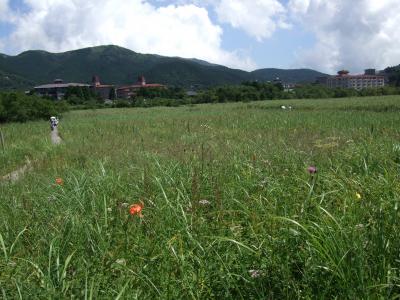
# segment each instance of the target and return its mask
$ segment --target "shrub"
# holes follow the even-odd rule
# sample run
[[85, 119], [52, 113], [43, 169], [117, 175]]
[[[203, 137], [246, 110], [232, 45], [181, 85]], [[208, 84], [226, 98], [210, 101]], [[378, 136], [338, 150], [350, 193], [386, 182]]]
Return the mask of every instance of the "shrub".
[[0, 96], [0, 122], [24, 122], [37, 119], [46, 119], [53, 115], [57, 115], [68, 110], [68, 105], [64, 102], [56, 102], [35, 96], [22, 94], [23, 93], [2, 93]]

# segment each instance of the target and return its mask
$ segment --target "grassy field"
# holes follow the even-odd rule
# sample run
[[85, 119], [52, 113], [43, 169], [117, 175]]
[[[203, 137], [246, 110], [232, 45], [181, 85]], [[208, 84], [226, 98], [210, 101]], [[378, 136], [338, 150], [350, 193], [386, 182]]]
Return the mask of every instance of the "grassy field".
[[[44, 122], [2, 125], [6, 150], [0, 153], [0, 177], [20, 166], [29, 158], [35, 168], [15, 184], [0, 184], [0, 295], [6, 299], [74, 298], [79, 299], [288, 299], [400, 299], [400, 167], [400, 97], [390, 97], [334, 100], [280, 101], [206, 105], [179, 108], [115, 109], [70, 112], [61, 121], [59, 130], [64, 142], [61, 146], [51, 146], [48, 123]], [[142, 217], [129, 214], [129, 205], [143, 201]], [[316, 166], [317, 174], [309, 174], [308, 166]], [[293, 110], [281, 110], [280, 105], [293, 105]], [[56, 178], [62, 178], [63, 185], [55, 184]]]

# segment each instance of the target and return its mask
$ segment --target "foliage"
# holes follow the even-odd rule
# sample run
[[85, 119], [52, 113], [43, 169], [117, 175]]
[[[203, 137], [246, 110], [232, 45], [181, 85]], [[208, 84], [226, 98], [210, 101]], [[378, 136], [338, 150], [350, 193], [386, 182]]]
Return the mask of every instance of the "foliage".
[[116, 99], [116, 91], [114, 87], [113, 86], [110, 90], [109, 94], [109, 98], [107, 99], [114, 100]]
[[282, 87], [283, 86], [269, 83], [246, 82], [241, 85], [231, 86], [226, 86], [214, 88], [201, 93], [195, 98], [194, 103], [221, 102], [253, 101], [271, 99], [277, 99], [282, 97]]
[[58, 115], [64, 111], [68, 110], [68, 106], [63, 102], [57, 102], [31, 95], [27, 95], [20, 93], [0, 93], [0, 122], [24, 122], [37, 119], [47, 119], [53, 115]]
[[84, 103], [97, 98], [93, 91], [88, 87], [72, 86], [68, 87], [64, 97], [68, 102], [69, 103], [75, 105], [80, 104], [84, 104]]
[[138, 92], [137, 91], [137, 96], [139, 97], [151, 99], [158, 98], [178, 99], [182, 99], [185, 97], [185, 93], [184, 89], [177, 87], [173, 87], [169, 88], [140, 88]]
[[280, 84], [252, 82], [244, 82], [242, 85], [228, 86], [213, 88], [206, 91], [202, 92], [194, 99], [193, 103], [233, 102], [243, 101], [244, 102], [250, 101], [280, 99], [306, 99], [356, 97], [394, 95], [400, 94], [400, 88], [388, 86], [380, 88], [374, 88], [359, 90], [338, 88], [334, 89], [329, 88], [322, 85], [312, 84], [299, 85], [291, 90], [285, 91]]
[[[309, 100], [289, 100], [188, 106], [178, 108], [118, 109], [75, 111], [65, 114], [59, 129], [64, 141], [60, 147], [49, 147], [47, 123], [43, 121], [7, 124], [2, 127], [6, 140], [6, 150], [0, 153], [1, 175], [5, 175], [28, 157], [34, 162], [33, 170], [15, 184], [0, 183], [0, 288], [3, 299], [21, 299], [247, 299], [396, 299], [400, 294], [399, 253], [400, 245], [399, 180], [400, 146], [398, 142], [400, 101], [398, 96]], [[130, 215], [129, 206], [143, 201], [142, 218]], [[309, 174], [308, 166], [317, 166], [317, 173]], [[282, 110], [281, 105], [293, 105], [293, 110]], [[63, 178], [63, 185], [56, 184], [57, 178]]]
[[388, 78], [390, 84], [395, 86], [400, 87], [400, 65], [393, 67], [389, 67], [384, 70], [384, 72]]
[[15, 90], [19, 89], [30, 88], [34, 85], [34, 81], [30, 80], [28, 80], [18, 75], [8, 73], [0, 70], [0, 89], [9, 90]]

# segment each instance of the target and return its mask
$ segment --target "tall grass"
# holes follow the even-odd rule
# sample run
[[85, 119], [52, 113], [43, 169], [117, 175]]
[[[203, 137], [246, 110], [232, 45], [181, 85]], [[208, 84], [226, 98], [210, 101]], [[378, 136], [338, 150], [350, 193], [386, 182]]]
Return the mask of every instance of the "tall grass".
[[[55, 148], [47, 145], [47, 124], [39, 122], [2, 127], [6, 135], [14, 134], [16, 143], [0, 158], [8, 170], [24, 160], [14, 153], [30, 153], [36, 168], [18, 183], [0, 186], [0, 287], [3, 298], [99, 298], [138, 299], [156, 298], [177, 299], [183, 298], [274, 299], [289, 298], [394, 299], [400, 296], [399, 219], [400, 101], [398, 97], [305, 101], [292, 101], [293, 111], [280, 110], [281, 101], [172, 108], [78, 111], [66, 115], [59, 128], [65, 144]], [[144, 201], [143, 218], [129, 215], [127, 205]], [[306, 170], [309, 165], [317, 166], [318, 174], [311, 175]], [[54, 184], [56, 177], [64, 178], [64, 186]]]

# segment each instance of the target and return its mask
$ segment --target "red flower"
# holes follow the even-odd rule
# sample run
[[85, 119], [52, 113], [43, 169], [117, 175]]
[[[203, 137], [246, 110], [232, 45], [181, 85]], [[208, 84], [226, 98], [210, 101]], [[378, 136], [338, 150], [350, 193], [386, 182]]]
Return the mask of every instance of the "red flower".
[[61, 187], [64, 183], [63, 179], [61, 178], [57, 178], [56, 177], [55, 182], [57, 185], [61, 185]]
[[137, 214], [141, 219], [143, 217], [142, 212], [142, 210], [144, 206], [143, 202], [139, 203], [137, 203], [130, 206], [129, 211], [129, 213], [133, 216]]

